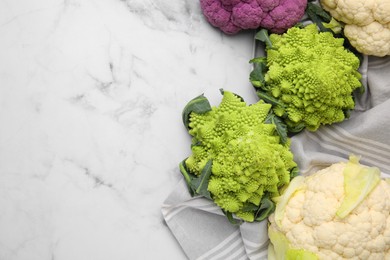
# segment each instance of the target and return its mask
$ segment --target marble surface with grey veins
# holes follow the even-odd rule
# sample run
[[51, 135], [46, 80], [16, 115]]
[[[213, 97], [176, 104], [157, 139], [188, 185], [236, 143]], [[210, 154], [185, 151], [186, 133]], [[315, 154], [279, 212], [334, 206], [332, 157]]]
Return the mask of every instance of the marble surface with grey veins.
[[201, 13], [198, 1], [128, 0], [1, 0], [0, 6], [0, 260], [72, 260], [185, 259], [185, 255], [164, 222], [161, 213], [161, 204], [181, 178], [177, 164], [190, 154], [190, 139], [181, 121], [181, 111], [189, 100], [204, 93], [215, 106], [221, 101], [220, 88], [239, 93], [249, 104], [258, 101], [248, 79], [251, 68], [248, 61], [252, 58], [253, 32], [244, 32], [234, 36], [227, 36], [208, 24]]

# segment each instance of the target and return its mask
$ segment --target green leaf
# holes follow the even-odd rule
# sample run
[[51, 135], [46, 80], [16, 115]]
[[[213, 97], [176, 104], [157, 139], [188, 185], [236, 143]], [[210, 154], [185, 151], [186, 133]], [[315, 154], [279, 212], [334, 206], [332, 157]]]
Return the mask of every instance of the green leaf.
[[227, 218], [231, 224], [236, 225], [240, 225], [245, 221], [238, 219], [236, 219], [234, 218], [232, 213], [230, 212], [229, 212], [222, 210], [222, 211]]
[[337, 20], [332, 17], [330, 22], [327, 23], [323, 22], [322, 23], [324, 27], [332, 30], [333, 32], [333, 33], [337, 34], [341, 33], [343, 29], [343, 25], [337, 21]]
[[332, 17], [329, 13], [324, 10], [320, 5], [313, 3], [308, 3], [306, 11], [309, 10], [315, 14], [315, 15], [323, 20], [323, 22], [327, 22], [327, 23], [331, 21]]
[[197, 178], [196, 177], [196, 176], [190, 173], [185, 163], [186, 159], [179, 164], [179, 167], [180, 171], [184, 178], [186, 182], [190, 195], [193, 196], [195, 195], [195, 189], [192, 185], [192, 181]]
[[189, 102], [187, 104], [184, 108], [182, 114], [182, 119], [183, 123], [187, 129], [188, 130], [190, 129], [189, 125], [189, 121], [190, 115], [193, 112], [200, 114], [205, 113], [211, 110], [212, 109], [210, 104], [207, 98], [202, 94], [193, 99]]
[[275, 211], [275, 203], [268, 198], [268, 196], [264, 196], [261, 201], [260, 204], [260, 205], [255, 215], [255, 220], [257, 221], [261, 221], [265, 219]]
[[305, 27], [305, 26], [302, 22], [298, 22], [292, 27], [296, 27], [301, 29]]
[[278, 134], [280, 137], [281, 143], [284, 144], [287, 142], [288, 138], [288, 134], [287, 127], [283, 120], [281, 119], [272, 112], [270, 112], [267, 117], [264, 123], [273, 124], [276, 126], [276, 130]]
[[272, 48], [272, 43], [269, 36], [268, 31], [269, 30], [262, 28], [264, 29], [262, 29], [258, 32], [256, 33], [255, 38], [255, 39], [265, 43], [267, 47], [268, 48]]
[[298, 176], [299, 175], [299, 171], [298, 167], [295, 167], [291, 169], [290, 174], [290, 180]]
[[301, 132], [306, 126], [304, 123], [300, 123], [298, 124], [297, 124], [293, 126], [287, 124], [288, 132], [290, 132], [290, 134], [293, 134]]
[[343, 218], [347, 216], [364, 200], [365, 200], [372, 190], [376, 188], [379, 183], [381, 179], [381, 173], [379, 169], [375, 167], [366, 167], [362, 166], [359, 162], [359, 158], [355, 156], [351, 156], [349, 161], [346, 166], [343, 173], [344, 177], [344, 197], [340, 206], [336, 213], [337, 217]]
[[[268, 236], [271, 242], [268, 248], [269, 259], [287, 259], [286, 256], [287, 251], [290, 247], [290, 243], [285, 235], [275, 228], [269, 224], [268, 229]], [[272, 255], [275, 258], [271, 258]]]
[[263, 88], [265, 88], [265, 75], [268, 69], [267, 66], [267, 59], [264, 57], [258, 57], [251, 60], [249, 62], [254, 64], [254, 68], [250, 74], [250, 82], [251, 82], [253, 86]]
[[256, 57], [252, 59], [248, 62], [251, 63], [264, 63], [266, 66], [267, 58], [265, 57]]
[[247, 203], [242, 207], [242, 211], [247, 212], [256, 212], [258, 209], [260, 207], [252, 203]]
[[209, 160], [204, 167], [201, 172], [200, 176], [197, 178], [192, 179], [190, 185], [194, 190], [195, 194], [202, 195], [207, 198], [211, 200], [211, 195], [209, 191], [208, 192], [208, 187], [209, 179], [211, 175], [212, 164], [212, 160]]
[[263, 100], [267, 103], [277, 106], [284, 107], [284, 104], [282, 103], [277, 99], [265, 92], [258, 90], [256, 93], [259, 98]]
[[259, 206], [256, 205], [252, 203], [248, 203], [243, 206], [242, 211], [247, 212], [253, 212], [255, 217], [255, 221], [261, 221], [265, 219], [274, 212], [275, 208], [276, 207], [274, 202], [269, 199], [268, 195], [265, 195], [262, 199]]
[[179, 169], [185, 180], [189, 191], [191, 195], [191, 196], [200, 195], [201, 195], [209, 199], [211, 199], [211, 195], [209, 191], [207, 190], [208, 186], [209, 179], [211, 175], [211, 172], [212, 160], [208, 161], [205, 166], [202, 170], [200, 176], [198, 177], [190, 172], [187, 167], [185, 163], [186, 159], [179, 164]]
[[330, 22], [332, 17], [324, 10], [323, 11], [322, 7], [314, 3], [309, 3], [307, 4], [306, 13], [311, 20], [318, 26], [321, 32], [325, 32], [329, 31], [331, 32], [333, 31], [327, 28], [323, 25], [323, 22], [328, 23]]

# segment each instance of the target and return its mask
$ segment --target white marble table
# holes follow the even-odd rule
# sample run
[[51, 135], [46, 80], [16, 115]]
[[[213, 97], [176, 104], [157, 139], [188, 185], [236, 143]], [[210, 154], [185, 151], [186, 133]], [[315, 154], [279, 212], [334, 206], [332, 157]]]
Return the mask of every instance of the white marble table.
[[181, 111], [189, 100], [204, 92], [216, 105], [220, 100], [219, 88], [237, 92], [249, 103], [258, 101], [248, 81], [250, 69], [249, 60], [252, 56], [252, 32], [245, 32], [235, 36], [227, 36], [210, 26], [201, 15], [198, 1], [131, 0], [0, 0], [0, 260], [76, 260], [185, 259], [185, 255], [163, 221], [160, 209], [162, 203], [180, 179], [178, 163], [190, 153], [190, 139], [181, 122]]

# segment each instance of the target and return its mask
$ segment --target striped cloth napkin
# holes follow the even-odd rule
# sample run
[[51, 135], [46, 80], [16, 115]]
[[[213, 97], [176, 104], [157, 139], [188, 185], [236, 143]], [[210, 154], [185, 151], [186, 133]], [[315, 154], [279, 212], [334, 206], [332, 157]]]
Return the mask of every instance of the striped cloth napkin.
[[[308, 175], [333, 163], [347, 160], [350, 154], [361, 156], [360, 163], [380, 168], [384, 177], [390, 177], [390, 57], [379, 58], [365, 56], [360, 69], [363, 76], [362, 81], [366, 90], [364, 94], [356, 95], [356, 108], [349, 119], [341, 123], [322, 127], [316, 132], [305, 131], [293, 137], [291, 148], [302, 175]], [[245, 223], [239, 226], [235, 226], [229, 223], [218, 207], [212, 202], [202, 197], [190, 197], [185, 183], [182, 179], [162, 205], [162, 214], [168, 226], [189, 259], [226, 260], [256, 260], [267, 259], [267, 250], [268, 242], [266, 221], [255, 223]]]

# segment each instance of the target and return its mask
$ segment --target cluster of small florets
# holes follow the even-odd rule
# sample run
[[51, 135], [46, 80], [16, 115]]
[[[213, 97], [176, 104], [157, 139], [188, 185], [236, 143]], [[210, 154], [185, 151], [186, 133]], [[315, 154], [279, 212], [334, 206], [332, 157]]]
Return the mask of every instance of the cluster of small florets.
[[304, 14], [307, 3], [307, 0], [282, 0], [278, 1], [272, 0], [200, 0], [200, 5], [204, 15], [210, 24], [220, 29], [227, 34], [235, 34], [242, 30], [260, 28], [258, 27], [266, 28], [273, 32], [280, 33], [284, 32], [289, 28], [296, 24], [301, 19]]
[[266, 92], [281, 102], [273, 109], [277, 115], [286, 118], [287, 125], [291, 128], [301, 125], [312, 131], [316, 130], [320, 125], [330, 124], [343, 121], [348, 111], [354, 108], [353, 91], [361, 86], [361, 75], [358, 71], [360, 61], [354, 54], [343, 47], [343, 39], [334, 37], [330, 32], [318, 32], [316, 26], [312, 24], [302, 28], [295, 27], [290, 29], [284, 35], [270, 34], [272, 48], [267, 48], [267, 63], [268, 71], [265, 76], [266, 86]]
[[[299, 176], [292, 180], [277, 203], [275, 211], [269, 218], [269, 228], [268, 232], [270, 239], [269, 253], [285, 250], [286, 259], [390, 259], [390, 179], [382, 179], [379, 168], [360, 165], [358, 157], [351, 155], [349, 162], [338, 162], [311, 174], [307, 177]], [[294, 253], [303, 253], [298, 257], [294, 257]]]
[[191, 113], [190, 117], [189, 132], [193, 137], [192, 154], [185, 162], [189, 171], [198, 176], [208, 161], [212, 159], [212, 173], [209, 181], [208, 188], [215, 203], [224, 210], [232, 213], [246, 221], [254, 221], [254, 213], [245, 211], [245, 206], [249, 204], [259, 206], [261, 199], [265, 193], [277, 194], [279, 188], [290, 181], [290, 170], [296, 166], [289, 148], [289, 143], [282, 145], [279, 137], [275, 131], [275, 125], [264, 122], [272, 106], [261, 101], [249, 106], [237, 96], [230, 92], [224, 91], [223, 99], [219, 107], [213, 107], [211, 111], [201, 114]]

